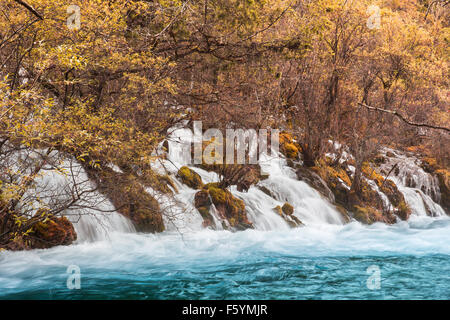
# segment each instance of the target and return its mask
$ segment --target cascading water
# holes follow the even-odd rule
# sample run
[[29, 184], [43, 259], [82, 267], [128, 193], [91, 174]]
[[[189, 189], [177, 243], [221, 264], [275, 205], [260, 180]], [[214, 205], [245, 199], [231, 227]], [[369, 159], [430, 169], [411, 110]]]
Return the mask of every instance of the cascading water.
[[[248, 218], [257, 230], [276, 230], [289, 228], [288, 223], [273, 210], [277, 206], [281, 206], [287, 201], [295, 207], [294, 215], [306, 224], [344, 224], [343, 216], [315, 190], [304, 182], [298, 180], [294, 170], [287, 166], [286, 160], [278, 156], [263, 154], [259, 161], [262, 172], [268, 173], [269, 177], [255, 186], [251, 186], [248, 192], [239, 192], [234, 185], [230, 189], [231, 193], [244, 201]], [[194, 137], [189, 129], [180, 128], [173, 130], [168, 140], [168, 150], [167, 160], [161, 160], [156, 167], [160, 170], [164, 169], [174, 176], [180, 167], [187, 166], [199, 174], [205, 183], [218, 182], [220, 177], [215, 173], [203, 170], [190, 165], [190, 152]], [[190, 216], [195, 212], [200, 218], [200, 215], [192, 205], [195, 191], [182, 185], [179, 181], [177, 185], [181, 190], [176, 197], [184, 206]], [[197, 230], [203, 219], [191, 219], [197, 226], [190, 227]], [[263, 186], [271, 192], [271, 197], [261, 190], [258, 186]], [[217, 228], [220, 229], [219, 217], [214, 215]], [[177, 229], [181, 228], [179, 223]]]
[[[0, 298], [15, 299], [23, 298], [46, 299], [236, 299], [450, 299], [450, 220], [432, 199], [433, 182], [425, 175], [419, 177], [415, 185], [408, 184], [404, 174], [411, 169], [403, 169], [389, 177], [397, 183], [415, 214], [408, 220], [392, 225], [378, 223], [368, 226], [355, 221], [344, 224], [340, 215], [328, 201], [307, 184], [296, 179], [295, 173], [282, 158], [263, 158], [260, 162], [262, 171], [269, 174], [268, 178], [243, 193], [231, 188], [232, 194], [244, 201], [249, 219], [256, 228], [238, 232], [222, 230], [220, 217], [213, 213], [217, 230], [204, 229], [202, 218], [192, 203], [196, 191], [179, 182], [175, 176], [180, 167], [189, 163], [186, 148], [190, 148], [191, 132], [185, 129], [177, 129], [171, 135], [167, 159], [155, 162], [153, 168], [171, 174], [178, 192], [172, 197], [147, 188], [157, 199], [165, 212], [164, 221], [167, 230], [161, 234], [136, 234], [127, 220], [118, 214], [105, 213], [101, 219], [107, 226], [101, 230], [92, 214], [84, 217], [75, 225], [80, 240], [75, 245], [23, 252], [0, 252]], [[295, 215], [306, 225], [299, 228], [291, 228], [272, 208], [287, 201], [295, 207]], [[81, 290], [67, 289], [67, 267], [77, 265], [81, 272]], [[369, 267], [377, 266], [381, 273], [381, 287], [377, 290], [370, 289], [367, 285]], [[218, 174], [191, 166], [201, 177], [204, 183], [218, 181]], [[103, 211], [112, 210], [112, 204], [97, 193], [93, 200], [103, 204]], [[390, 170], [392, 163], [403, 156], [395, 155], [381, 169]], [[52, 177], [47, 181], [53, 184], [66, 178]], [[270, 191], [271, 197], [259, 189], [263, 186]], [[84, 171], [80, 170], [80, 181], [86, 178]], [[437, 217], [426, 215], [427, 210], [432, 210]]]
[[413, 215], [427, 216], [445, 216], [445, 211], [438, 203], [441, 197], [437, 178], [426, 172], [420, 166], [420, 159], [395, 150], [385, 148], [382, 153], [385, 157], [387, 161], [379, 166], [385, 175], [390, 174], [388, 178], [392, 180], [403, 194], [407, 203], [411, 207]]
[[[77, 236], [77, 243], [97, 241], [108, 239], [109, 235], [114, 232], [135, 232], [135, 228], [127, 218], [116, 212], [112, 203], [95, 189], [95, 184], [89, 180], [88, 176], [83, 167], [79, 162], [54, 151], [48, 158], [56, 159], [60, 162], [58, 166], [59, 170], [55, 170], [50, 164], [43, 166], [41, 170], [43, 174], [36, 177], [34, 181], [36, 185], [25, 193], [19, 206], [21, 210], [29, 212], [30, 216], [35, 214], [38, 207], [46, 206], [52, 208], [59, 204], [63, 204], [71, 202], [73, 196], [77, 193], [85, 194], [75, 204], [64, 210], [60, 214], [68, 217], [73, 223]], [[38, 193], [39, 199], [32, 196]], [[35, 199], [32, 202], [28, 201], [29, 198]], [[19, 153], [16, 157], [22, 157]]]

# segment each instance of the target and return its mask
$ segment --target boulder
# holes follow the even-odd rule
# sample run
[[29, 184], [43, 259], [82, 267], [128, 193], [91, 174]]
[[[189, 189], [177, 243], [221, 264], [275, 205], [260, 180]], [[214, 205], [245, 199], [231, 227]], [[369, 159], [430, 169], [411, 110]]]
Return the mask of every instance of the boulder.
[[191, 169], [185, 166], [182, 166], [178, 171], [177, 175], [181, 180], [184, 184], [194, 189], [200, 189], [203, 185], [202, 179], [201, 178], [199, 174], [195, 172]]

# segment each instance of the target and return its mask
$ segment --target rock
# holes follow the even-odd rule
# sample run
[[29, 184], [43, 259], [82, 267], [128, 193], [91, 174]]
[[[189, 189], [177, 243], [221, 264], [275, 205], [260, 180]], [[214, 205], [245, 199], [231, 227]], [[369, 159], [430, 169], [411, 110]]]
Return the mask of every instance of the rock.
[[275, 206], [277, 207], [273, 208], [273, 211], [279, 215], [282, 216], [283, 214], [283, 212], [281, 206]]
[[144, 189], [139, 178], [132, 174], [120, 173], [107, 168], [101, 170], [97, 170], [90, 168], [85, 168], [90, 178], [96, 181], [99, 191], [109, 199], [114, 205], [117, 211], [131, 220], [138, 232], [161, 232], [165, 229], [163, 221], [162, 214], [158, 201]]
[[303, 225], [303, 224], [298, 218], [293, 215], [294, 208], [290, 205], [291, 204], [286, 203], [282, 206], [284, 207], [276, 206], [273, 210], [273, 211], [282, 217], [291, 228], [295, 228]]
[[197, 209], [201, 215], [204, 221], [203, 224], [204, 227], [215, 227], [214, 219], [210, 213], [210, 209], [212, 202], [210, 198], [209, 193], [207, 190], [199, 190], [195, 195], [194, 200], [194, 204]]
[[200, 189], [203, 185], [202, 179], [201, 179], [200, 175], [195, 172], [191, 169], [185, 166], [182, 166], [178, 171], [177, 175], [181, 180], [184, 184], [194, 189]]
[[38, 222], [32, 227], [32, 234], [30, 247], [34, 249], [35, 248], [43, 249], [63, 245], [69, 245], [73, 243], [77, 238], [74, 228], [72, 224], [66, 217], [62, 217], [48, 216], [46, 220]]
[[373, 158], [372, 162], [377, 165], [379, 166], [380, 165], [385, 163], [386, 162], [386, 158], [381, 154], [379, 154]]
[[280, 152], [286, 156], [286, 158], [291, 159], [298, 159], [301, 148], [294, 140], [292, 136], [289, 133], [283, 132], [279, 134]]
[[439, 167], [436, 159], [430, 157], [426, 157], [422, 159], [421, 160], [421, 165], [420, 165], [423, 170], [428, 173], [434, 173], [437, 169], [438, 171]]
[[245, 209], [245, 205], [243, 201], [233, 196], [229, 190], [220, 188], [217, 183], [208, 183], [202, 189], [207, 190], [219, 214], [223, 219], [227, 219], [231, 227], [238, 230], [244, 230], [249, 228], [253, 228], [252, 223], [248, 220]]
[[259, 189], [270, 197], [274, 199], [276, 199], [274, 195], [267, 187], [263, 186], [260, 186], [259, 184], [258, 189]]
[[333, 203], [335, 202], [335, 198], [333, 193], [322, 178], [316, 173], [306, 168], [299, 168], [296, 172], [297, 176], [299, 180], [303, 181], [318, 191], [331, 202]]
[[436, 174], [438, 178], [440, 191], [441, 193], [441, 204], [443, 208], [446, 212], [448, 214], [450, 214], [450, 173], [448, 170], [444, 169], [440, 169], [436, 171]]
[[225, 188], [231, 185], [236, 185], [238, 191], [243, 192], [247, 192], [251, 186], [256, 184], [260, 181], [261, 177], [261, 169], [259, 165], [241, 164], [201, 164], [200, 167], [205, 170], [209, 171], [213, 171], [217, 173], [222, 176], [222, 180], [221, 185]]
[[290, 216], [291, 215], [294, 213], [294, 209], [293, 206], [286, 202], [282, 207], [282, 209], [283, 213]]
[[388, 151], [387, 153], [386, 151], [386, 156], [390, 158], [394, 158], [397, 156], [392, 152]]
[[410, 207], [408, 206], [404, 200], [403, 200], [396, 206], [397, 210], [396, 213], [399, 217], [400, 219], [405, 221], [409, 219], [410, 216], [412, 211]]

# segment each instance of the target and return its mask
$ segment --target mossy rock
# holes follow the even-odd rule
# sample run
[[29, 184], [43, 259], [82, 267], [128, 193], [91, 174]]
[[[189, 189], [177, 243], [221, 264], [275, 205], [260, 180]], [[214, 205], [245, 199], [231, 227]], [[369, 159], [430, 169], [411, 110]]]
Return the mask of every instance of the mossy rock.
[[410, 216], [412, 211], [410, 207], [406, 204], [405, 200], [403, 200], [396, 206], [397, 210], [396, 214], [398, 215], [400, 219], [406, 221]]
[[365, 224], [372, 224], [376, 222], [383, 222], [383, 216], [382, 212], [376, 209], [369, 207], [361, 207], [356, 205], [355, 207], [354, 205], [353, 217], [358, 221]]
[[[157, 175], [158, 180], [161, 182], [160, 185], [161, 186], [158, 190], [164, 193], [169, 194], [178, 193], [178, 189], [170, 176], [166, 174], [167, 175]], [[170, 186], [171, 188], [168, 187]]]
[[273, 208], [273, 211], [279, 215], [281, 216], [283, 215], [283, 211], [281, 207], [282, 206], [275, 206], [277, 207]]
[[370, 166], [369, 162], [364, 162], [362, 166], [362, 172], [364, 176], [371, 180], [375, 181], [378, 186], [379, 187], [383, 185], [385, 178], [378, 173], [375, 169]]
[[202, 179], [201, 178], [199, 174], [195, 172], [191, 169], [185, 166], [182, 166], [178, 171], [177, 176], [181, 179], [184, 184], [194, 189], [201, 189], [203, 185]]
[[294, 212], [294, 207], [290, 204], [286, 202], [282, 207], [282, 210], [284, 214], [288, 215], [292, 215]]
[[439, 167], [439, 166], [436, 159], [434, 158], [428, 157], [424, 157], [426, 158], [421, 159], [421, 166], [424, 171], [428, 173], [433, 173], [440, 168]]
[[281, 132], [279, 136], [280, 149], [281, 153], [285, 155], [287, 159], [297, 159], [299, 156], [300, 151], [301, 153], [301, 148], [298, 144], [294, 142], [294, 139], [291, 134], [285, 132]]
[[436, 171], [436, 174], [438, 178], [440, 191], [441, 193], [441, 204], [447, 214], [450, 214], [450, 171], [446, 169], [440, 169]]
[[165, 230], [161, 210], [157, 200], [145, 190], [141, 183], [140, 178], [132, 174], [119, 173], [109, 169], [96, 170], [91, 168], [87, 168], [88, 175], [97, 182], [99, 191], [109, 199], [113, 204], [118, 212], [130, 219], [138, 232], [161, 232]]
[[345, 207], [339, 204], [335, 204], [335, 206], [336, 210], [340, 213], [346, 223], [350, 222], [350, 220], [351, 220], [347, 210]]
[[248, 220], [245, 209], [245, 205], [243, 201], [233, 196], [229, 190], [220, 188], [217, 183], [210, 183], [205, 185], [203, 189], [207, 190], [210, 196], [212, 201], [220, 215], [222, 219], [227, 219], [231, 227], [238, 230], [242, 230], [254, 227]]
[[327, 164], [324, 160], [320, 160], [315, 167], [310, 168], [321, 177], [328, 187], [333, 193], [335, 202], [344, 206], [346, 206], [348, 202], [348, 193], [351, 186], [352, 182], [346, 171], [340, 167], [332, 167]]
[[276, 199], [274, 195], [267, 187], [263, 186], [258, 186], [258, 190], [259, 189], [263, 192], [270, 197], [274, 199]]
[[[57, 217], [49, 215], [44, 221], [40, 221], [33, 225], [32, 230], [32, 234], [30, 246], [31, 248], [35, 249], [39, 248], [40, 249], [50, 248], [56, 246], [65, 245], [69, 245], [73, 243], [77, 238], [77, 236], [72, 223], [65, 217]], [[38, 212], [37, 215], [41, 215]]]
[[204, 221], [203, 222], [203, 227], [210, 227], [215, 228], [215, 225], [214, 220], [210, 212], [210, 208], [212, 203], [209, 194], [210, 193], [206, 190], [199, 190], [195, 195], [194, 200], [194, 204], [197, 209], [202, 217]]
[[[310, 169], [302, 167], [297, 169], [296, 174], [299, 180], [304, 182], [311, 186], [315, 189], [331, 202], [335, 202], [335, 197], [332, 191], [328, 186], [325, 180], [314, 170], [314, 167], [311, 168]], [[316, 169], [320, 169], [317, 166]]]
[[376, 155], [371, 161], [372, 162], [376, 165], [378, 166], [382, 164], [386, 163], [386, 159], [384, 155], [380, 154]]

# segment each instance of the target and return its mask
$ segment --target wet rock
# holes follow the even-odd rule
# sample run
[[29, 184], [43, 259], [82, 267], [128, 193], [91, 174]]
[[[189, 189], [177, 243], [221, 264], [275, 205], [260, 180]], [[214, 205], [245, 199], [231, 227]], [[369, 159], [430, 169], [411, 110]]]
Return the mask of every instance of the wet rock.
[[316, 173], [308, 169], [303, 167], [304, 168], [299, 168], [296, 172], [297, 176], [299, 180], [303, 181], [318, 191], [331, 202], [334, 203], [335, 201], [335, 197], [333, 193], [322, 178]]
[[253, 227], [252, 223], [248, 219], [245, 209], [245, 205], [243, 201], [233, 196], [229, 190], [220, 188], [218, 183], [209, 183], [204, 186], [203, 189], [208, 192], [214, 205], [216, 208], [221, 218], [228, 220], [231, 227], [237, 230], [243, 230], [248, 229]]
[[162, 214], [158, 201], [146, 191], [141, 182], [140, 178], [132, 174], [126, 173], [119, 173], [107, 168], [101, 170], [97, 170], [90, 168], [86, 168], [89, 177], [95, 181], [98, 187], [99, 192], [106, 196], [113, 204], [118, 212], [130, 219], [138, 232], [161, 232], [165, 229], [163, 221]]
[[71, 222], [65, 217], [60, 217], [48, 216], [46, 220], [36, 223], [33, 227], [32, 238], [31, 236], [30, 247], [33, 248], [37, 248], [41, 249], [50, 248], [55, 246], [68, 245], [72, 244], [77, 238], [74, 228]]
[[210, 212], [210, 209], [212, 202], [210, 198], [209, 193], [207, 190], [199, 190], [195, 195], [194, 200], [194, 204], [197, 209], [202, 217], [204, 221], [203, 223], [203, 227], [213, 227], [214, 229], [215, 225], [214, 220]]
[[448, 214], [450, 214], [450, 172], [445, 169], [441, 169], [436, 171], [437, 176], [438, 178], [440, 191], [441, 193], [441, 204], [443, 208], [446, 212]]
[[281, 209], [282, 209], [283, 213], [290, 216], [291, 215], [294, 213], [294, 209], [293, 206], [286, 202], [285, 204], [284, 202], [284, 204]]

